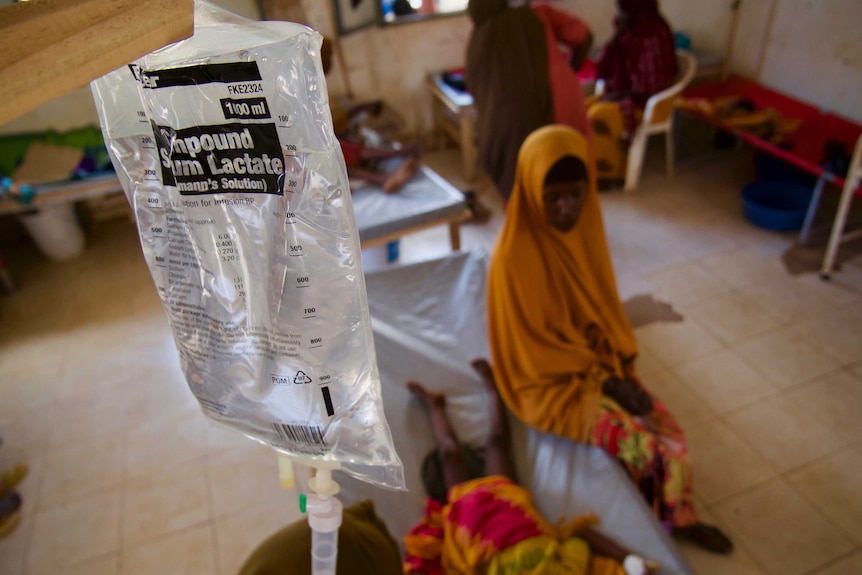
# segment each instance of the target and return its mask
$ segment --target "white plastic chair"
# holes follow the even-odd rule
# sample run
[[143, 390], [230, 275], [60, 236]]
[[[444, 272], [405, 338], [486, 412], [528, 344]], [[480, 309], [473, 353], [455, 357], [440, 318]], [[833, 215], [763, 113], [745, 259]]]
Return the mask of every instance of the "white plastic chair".
[[844, 235], [844, 229], [852, 201], [857, 189], [862, 183], [862, 135], [859, 136], [846, 177], [838, 209], [834, 220], [828, 245], [821, 269], [821, 278], [829, 279], [833, 270], [836, 257], [841, 243], [862, 236], [862, 229]]
[[[648, 99], [640, 125], [635, 130], [628, 152], [624, 192], [629, 193], [636, 189], [641, 173], [649, 136], [664, 133], [666, 137], [667, 176], [673, 178], [674, 150], [674, 104], [677, 96], [685, 89], [695, 76], [697, 69], [697, 61], [691, 52], [683, 50], [676, 50], [679, 72], [678, 81], [665, 90], [655, 94]], [[605, 86], [603, 80], [597, 80], [594, 93], [599, 97], [604, 94]]]

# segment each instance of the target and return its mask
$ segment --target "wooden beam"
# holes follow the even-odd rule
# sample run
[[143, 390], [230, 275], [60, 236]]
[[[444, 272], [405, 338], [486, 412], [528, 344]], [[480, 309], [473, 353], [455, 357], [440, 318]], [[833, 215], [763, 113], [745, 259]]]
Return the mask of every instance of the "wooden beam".
[[80, 87], [99, 77], [156, 49], [191, 36], [193, 32], [193, 0], [32, 0], [0, 8], [0, 123], [5, 123], [51, 100]]
[[728, 39], [722, 69], [721, 80], [726, 81], [729, 76], [734, 48], [736, 35], [739, 21], [739, 16], [742, 0], [731, 0], [731, 9], [732, 13]]

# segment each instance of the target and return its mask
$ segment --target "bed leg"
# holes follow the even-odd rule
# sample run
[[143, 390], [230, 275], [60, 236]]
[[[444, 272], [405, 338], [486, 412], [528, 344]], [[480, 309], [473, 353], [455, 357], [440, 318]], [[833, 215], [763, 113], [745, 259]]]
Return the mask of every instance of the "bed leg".
[[813, 223], [821, 201], [823, 191], [826, 181], [825, 175], [821, 175], [818, 179], [806, 214], [799, 238], [799, 244], [803, 245], [807, 243]]
[[449, 224], [450, 239], [451, 249], [455, 252], [460, 251], [460, 223], [454, 222]]
[[847, 218], [854, 194], [854, 186], [850, 185], [845, 185], [833, 225], [827, 250], [821, 270], [821, 279], [828, 280], [833, 270], [835, 261], [839, 247], [842, 242], [842, 237]]

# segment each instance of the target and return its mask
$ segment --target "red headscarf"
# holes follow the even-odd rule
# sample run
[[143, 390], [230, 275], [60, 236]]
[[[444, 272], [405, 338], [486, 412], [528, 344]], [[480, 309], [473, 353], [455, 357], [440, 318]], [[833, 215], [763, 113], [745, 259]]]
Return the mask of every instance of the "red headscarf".
[[675, 53], [673, 33], [659, 11], [657, 0], [619, 0], [619, 7], [623, 15], [615, 35], [607, 45], [597, 65], [597, 76], [605, 81], [608, 93], [629, 93], [637, 107], [643, 107], [650, 96], [670, 86], [673, 82], [678, 71]]

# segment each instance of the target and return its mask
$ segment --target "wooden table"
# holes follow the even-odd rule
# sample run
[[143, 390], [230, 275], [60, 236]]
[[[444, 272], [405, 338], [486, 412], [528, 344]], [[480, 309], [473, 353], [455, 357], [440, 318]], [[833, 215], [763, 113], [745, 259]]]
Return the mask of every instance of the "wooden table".
[[432, 106], [435, 128], [452, 138], [461, 150], [464, 175], [468, 183], [474, 182], [478, 174], [478, 158], [474, 136], [474, 131], [476, 112], [471, 94], [456, 90], [444, 82], [442, 78], [442, 73], [433, 73], [425, 80], [432, 94]]

